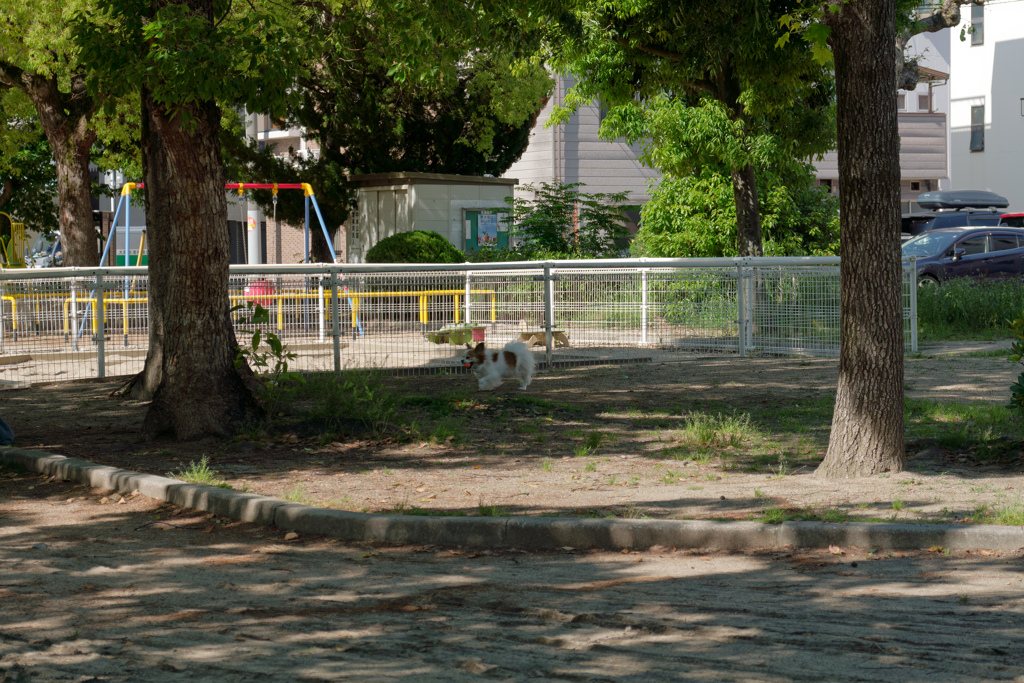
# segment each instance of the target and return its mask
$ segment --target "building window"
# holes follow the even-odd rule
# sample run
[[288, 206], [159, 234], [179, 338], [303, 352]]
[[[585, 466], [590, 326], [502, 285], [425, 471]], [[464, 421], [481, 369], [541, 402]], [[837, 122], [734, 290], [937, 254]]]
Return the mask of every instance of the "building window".
[[971, 45], [982, 45], [984, 42], [984, 7], [981, 5], [972, 5], [971, 16], [971, 23], [973, 31], [971, 35]]
[[918, 94], [918, 110], [922, 112], [931, 112], [931, 98], [930, 94]]
[[920, 182], [918, 181], [911, 181], [910, 183], [910, 187], [911, 191], [920, 191]]
[[358, 243], [360, 238], [359, 233], [359, 220], [358, 207], [350, 208], [350, 217], [349, 221], [350, 227], [350, 235], [353, 243]]
[[898, 111], [906, 111], [906, 95], [901, 93], [897, 95], [897, 107]]
[[980, 106], [971, 106], [971, 124], [970, 151], [984, 151], [984, 131], [985, 109], [984, 105]]

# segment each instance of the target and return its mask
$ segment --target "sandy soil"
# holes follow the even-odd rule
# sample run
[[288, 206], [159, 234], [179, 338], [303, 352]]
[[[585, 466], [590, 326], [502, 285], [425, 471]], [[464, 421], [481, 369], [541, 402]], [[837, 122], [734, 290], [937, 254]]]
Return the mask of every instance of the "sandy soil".
[[[139, 496], [124, 496], [0, 468], [0, 681], [371, 681], [535, 680], [540, 681], [1023, 681], [1024, 557], [1021, 553], [927, 551], [888, 554], [850, 547], [819, 551], [706, 553], [657, 547], [643, 553], [475, 551], [421, 547], [354, 546], [221, 519]], [[251, 439], [186, 445], [142, 442], [138, 437], [143, 405], [106, 398], [114, 383], [63, 384], [0, 393], [0, 409], [18, 433], [18, 444], [162, 475], [204, 455], [231, 485], [353, 509], [387, 510], [412, 507], [477, 515], [499, 505], [516, 514], [617, 514], [627, 516], [748, 517], [771, 505], [792, 509], [842, 509], [854, 516], [944, 519], [966, 516], [980, 504], [1013, 501], [1024, 484], [1016, 445], [982, 463], [971, 453], [912, 442], [909, 473], [839, 483], [819, 481], [810, 475], [824, 445], [828, 421], [793, 435], [785, 408], [822, 412], [835, 386], [834, 361], [704, 359], [674, 363], [586, 368], [539, 376], [525, 401], [511, 384], [488, 396], [465, 390], [466, 377], [406, 378], [394, 386], [411, 397], [452, 397], [459, 438], [411, 440], [409, 430], [373, 441], [359, 427], [324, 437], [293, 420]], [[935, 356], [907, 360], [907, 395], [1001, 403], [1018, 369], [995, 357]], [[734, 411], [750, 415], [763, 436], [717, 450], [684, 445], [679, 433], [686, 415]], [[607, 434], [593, 454], [574, 455], [592, 430]], [[403, 413], [403, 419], [432, 420], [431, 414]]]
[[422, 547], [351, 546], [316, 538], [289, 538], [269, 530], [166, 506], [142, 496], [121, 498], [60, 482], [7, 472], [0, 479], [0, 680], [24, 682], [327, 681], [468, 681], [472, 680], [545, 681], [1024, 681], [1024, 653], [1018, 643], [1024, 623], [1024, 560], [1019, 553], [959, 552], [872, 553], [868, 548], [836, 548], [830, 551], [707, 553], [658, 548], [643, 553], [573, 552], [478, 552]]
[[[64, 383], [0, 392], [0, 411], [17, 432], [17, 444], [156, 475], [179, 471], [205, 456], [218, 476], [235, 488], [333, 508], [370, 512], [427, 511], [436, 514], [509, 514], [741, 519], [758, 518], [770, 507], [812, 518], [834, 513], [852, 519], [951, 521], [969, 518], [979, 509], [1018, 504], [1024, 491], [1024, 442], [1009, 440], [998, 454], [982, 459], [971, 448], [946, 449], [924, 438], [908, 440], [908, 469], [902, 473], [841, 482], [820, 480], [812, 474], [826, 447], [837, 369], [835, 360], [705, 357], [627, 365], [588, 367], [539, 374], [528, 392], [520, 392], [511, 379], [496, 392], [477, 392], [469, 376], [406, 377], [389, 380], [404, 404], [384, 439], [372, 439], [358, 422], [329, 427], [290, 414], [233, 441], [184, 444], [142, 441], [140, 427], [145, 405], [108, 398], [118, 381]], [[907, 397], [1003, 404], [1020, 368], [1000, 356], [978, 355], [979, 348], [942, 349], [906, 361]], [[683, 428], [695, 416], [748, 416], [756, 435], [739, 440], [694, 444]]]

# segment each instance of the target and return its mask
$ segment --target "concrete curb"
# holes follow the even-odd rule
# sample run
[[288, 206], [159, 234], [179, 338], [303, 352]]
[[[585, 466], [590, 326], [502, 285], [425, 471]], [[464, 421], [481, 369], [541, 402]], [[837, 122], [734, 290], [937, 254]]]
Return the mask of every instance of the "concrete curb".
[[890, 550], [907, 550], [939, 546], [952, 549], [1016, 550], [1024, 546], [1024, 527], [920, 524], [787, 522], [775, 525], [761, 523], [678, 520], [641, 520], [535, 517], [458, 517], [364, 514], [313, 507], [264, 496], [203, 485], [190, 484], [157, 475], [148, 475], [43, 452], [5, 447], [0, 449], [0, 462], [49, 476], [122, 493], [138, 491], [143, 495], [222, 516], [302, 533], [322, 535], [346, 541], [498, 548], [644, 549], [653, 546], [736, 550], [758, 548], [852, 546]]

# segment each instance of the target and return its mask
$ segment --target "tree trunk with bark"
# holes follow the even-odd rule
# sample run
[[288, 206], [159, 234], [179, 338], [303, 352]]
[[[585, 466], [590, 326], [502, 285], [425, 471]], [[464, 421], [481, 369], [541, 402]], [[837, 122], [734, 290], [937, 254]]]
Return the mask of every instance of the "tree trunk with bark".
[[837, 96], [841, 261], [840, 323], [841, 344], [838, 388], [828, 451], [816, 473], [832, 479], [901, 471], [905, 465], [903, 417], [903, 369], [904, 353], [900, 246], [899, 143], [896, 106], [894, 3], [890, 0], [858, 0], [844, 4], [832, 23]]
[[[212, 101], [189, 107], [172, 117], [144, 91], [143, 96], [143, 162], [148, 214], [150, 345], [145, 368], [137, 382], [136, 395], [153, 394], [143, 427], [149, 437], [170, 436], [180, 440], [233, 434], [244, 421], [260, 416], [261, 410], [244, 376], [252, 377], [247, 365], [240, 371], [235, 366], [237, 343], [229, 310], [229, 238], [223, 167], [219, 142], [220, 110]], [[183, 123], [182, 113], [188, 113], [188, 124]]]
[[742, 168], [733, 170], [731, 174], [733, 185], [737, 219], [737, 238], [738, 256], [743, 257], [752, 256], [756, 257], [763, 256], [762, 232], [756, 176], [754, 167], [748, 164]]
[[89, 171], [90, 150], [97, 137], [95, 131], [88, 123], [93, 111], [93, 103], [84, 95], [84, 84], [73, 86], [71, 96], [61, 92], [55, 79], [26, 74], [22, 76], [23, 89], [36, 106], [42, 128], [52, 148], [58, 184], [59, 224], [61, 234], [63, 266], [96, 267], [99, 262], [98, 238], [93, 218]]

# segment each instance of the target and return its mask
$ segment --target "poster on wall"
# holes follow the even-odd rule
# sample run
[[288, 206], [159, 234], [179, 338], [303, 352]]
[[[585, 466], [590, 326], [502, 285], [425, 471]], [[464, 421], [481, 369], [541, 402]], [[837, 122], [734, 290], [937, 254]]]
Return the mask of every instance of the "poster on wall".
[[480, 213], [478, 217], [478, 245], [492, 245], [496, 246], [498, 241], [498, 218], [496, 213]]

